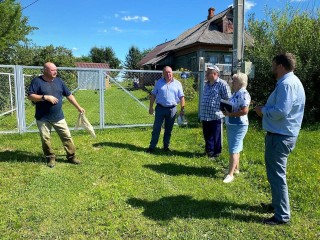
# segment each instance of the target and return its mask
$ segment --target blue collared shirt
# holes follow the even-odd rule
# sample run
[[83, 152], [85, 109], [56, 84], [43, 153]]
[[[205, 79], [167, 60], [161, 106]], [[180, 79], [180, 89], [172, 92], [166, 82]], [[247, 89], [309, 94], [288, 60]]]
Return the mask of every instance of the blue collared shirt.
[[305, 101], [305, 92], [302, 84], [298, 77], [291, 71], [280, 78], [277, 83], [275, 90], [271, 94], [268, 99], [266, 105], [262, 108], [263, 118], [263, 129], [269, 132], [276, 133], [288, 136], [298, 136], [301, 126], [304, 113]]
[[224, 116], [221, 110], [220, 109], [220, 100], [223, 99], [227, 100], [231, 97], [231, 93], [230, 88], [228, 84], [225, 80], [219, 78], [213, 83], [215, 84], [210, 85], [209, 81], [205, 84], [201, 101], [200, 110], [200, 120], [203, 121], [209, 121], [222, 119]]
[[161, 105], [165, 107], [170, 106], [177, 106], [180, 101], [181, 97], [185, 96], [184, 95], [182, 85], [179, 81], [174, 79], [171, 82], [167, 83], [165, 79], [161, 77], [156, 83], [154, 88], [151, 93], [156, 97], [156, 103]]

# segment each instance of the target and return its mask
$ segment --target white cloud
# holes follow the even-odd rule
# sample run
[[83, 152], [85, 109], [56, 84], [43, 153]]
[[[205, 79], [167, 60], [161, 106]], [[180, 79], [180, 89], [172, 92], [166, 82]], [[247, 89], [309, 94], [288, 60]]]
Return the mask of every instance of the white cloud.
[[124, 31], [117, 27], [112, 27], [112, 31], [113, 30], [117, 32], [122, 32]]
[[142, 16], [141, 19], [142, 22], [149, 21], [149, 18], [144, 16]]
[[107, 33], [109, 31], [106, 29], [101, 29], [103, 30], [98, 30], [99, 33]]
[[245, 5], [245, 10], [244, 11], [246, 12], [250, 10], [252, 9], [250, 8], [253, 8], [256, 4], [256, 3], [252, 1], [246, 0], [245, 3], [244, 7]]
[[136, 21], [134, 22], [140, 21], [142, 22], [149, 21], [149, 18], [144, 16], [126, 16], [122, 18], [122, 20], [127, 21]]
[[77, 47], [73, 47], [72, 49], [73, 51], [77, 51], [79, 49]]

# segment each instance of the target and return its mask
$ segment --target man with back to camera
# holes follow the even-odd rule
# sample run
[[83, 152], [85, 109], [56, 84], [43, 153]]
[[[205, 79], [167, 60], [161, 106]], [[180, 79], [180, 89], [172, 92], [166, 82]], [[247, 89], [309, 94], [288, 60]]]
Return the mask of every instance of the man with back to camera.
[[264, 224], [272, 225], [287, 224], [290, 220], [290, 210], [288, 188], [286, 178], [286, 168], [288, 156], [294, 149], [303, 119], [305, 103], [305, 92], [302, 84], [298, 77], [293, 72], [295, 68], [296, 62], [294, 55], [290, 53], [284, 53], [274, 57], [272, 63], [272, 71], [274, 76], [277, 81], [276, 87], [269, 97], [265, 106], [257, 106], [255, 109], [256, 113], [262, 118], [263, 129], [268, 132], [265, 137], [265, 158], [267, 177], [271, 187], [272, 203], [268, 204], [262, 203], [261, 205], [269, 210], [274, 211], [274, 215], [270, 218], [263, 220]]
[[59, 136], [63, 144], [66, 154], [67, 160], [71, 163], [76, 164], [80, 164], [80, 160], [76, 159], [75, 152], [76, 149], [69, 130], [62, 110], [62, 97], [65, 96], [71, 104], [73, 104], [80, 113], [84, 113], [85, 110], [80, 106], [61, 78], [57, 77], [57, 67], [51, 62], [45, 63], [42, 75], [33, 79], [29, 88], [28, 95], [28, 99], [35, 103], [36, 108], [35, 115], [36, 120], [39, 131], [42, 144], [42, 149], [47, 161], [47, 166], [51, 168], [55, 166], [55, 162], [56, 156], [51, 146], [51, 131], [53, 127]]
[[155, 118], [153, 126], [152, 136], [149, 147], [145, 152], [153, 153], [158, 142], [161, 130], [162, 124], [164, 120], [164, 127], [163, 146], [163, 150], [167, 152], [170, 151], [169, 147], [170, 143], [171, 135], [174, 124], [177, 111], [177, 106], [180, 102], [181, 107], [180, 116], [184, 115], [185, 102], [183, 89], [181, 83], [177, 80], [173, 78], [172, 68], [168, 66], [163, 68], [163, 77], [159, 79], [156, 83], [154, 88], [151, 93], [150, 98], [149, 114], [153, 114], [154, 112], [153, 106], [156, 101], [155, 114]]
[[220, 99], [228, 100], [231, 96], [230, 88], [227, 82], [219, 77], [220, 73], [220, 69], [215, 65], [207, 68], [206, 77], [207, 81], [204, 87], [200, 107], [200, 119], [202, 123], [203, 133], [204, 138], [205, 142], [205, 151], [209, 158], [213, 159], [220, 156], [222, 150], [221, 135], [222, 119], [224, 116], [220, 108]]

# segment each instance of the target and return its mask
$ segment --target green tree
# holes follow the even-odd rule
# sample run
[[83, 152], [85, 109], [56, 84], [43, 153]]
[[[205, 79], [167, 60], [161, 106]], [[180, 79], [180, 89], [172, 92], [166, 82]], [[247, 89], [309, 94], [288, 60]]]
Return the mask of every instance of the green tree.
[[126, 69], [130, 69], [134, 70], [135, 69], [139, 69], [138, 64], [138, 63], [142, 58], [143, 57], [142, 54], [138, 48], [134, 46], [132, 46], [129, 50], [129, 51], [125, 58], [124, 67]]
[[142, 58], [146, 56], [149, 52], [153, 50], [154, 49], [150, 48], [148, 49], [144, 49], [142, 52]]
[[61, 46], [55, 47], [53, 45], [49, 45], [49, 46], [42, 47], [38, 47], [34, 48], [35, 53], [36, 51], [36, 56], [34, 60], [34, 65], [37, 66], [43, 66], [43, 64], [47, 62], [51, 62], [55, 63], [56, 66], [70, 67], [74, 67], [75, 65], [75, 59], [73, 55], [71, 50]]
[[15, 54], [16, 50], [15, 48], [22, 43], [26, 43], [29, 41], [27, 35], [37, 28], [28, 25], [28, 18], [22, 15], [22, 10], [21, 5], [14, 0], [6, 0], [0, 2], [0, 59], [0, 63], [7, 64], [12, 64]]
[[320, 87], [320, 24], [319, 20], [320, 12], [318, 8], [317, 13], [305, 11], [299, 12], [290, 5], [288, 3], [284, 9], [276, 10], [267, 10], [266, 16], [270, 17], [260, 21], [254, 19], [254, 15], [251, 16], [248, 22], [248, 31], [254, 38], [254, 47], [246, 49], [245, 56], [252, 61], [255, 66], [255, 78], [250, 84], [249, 88], [253, 100], [264, 103], [275, 85], [275, 81], [271, 82], [271, 61], [274, 56], [282, 52], [291, 52], [296, 56], [297, 62], [297, 66], [295, 73], [300, 79], [304, 86], [307, 98], [305, 112], [305, 120], [309, 122], [320, 121], [320, 103], [317, 92]]
[[92, 61], [91, 57], [83, 55], [79, 57], [75, 57], [75, 61], [78, 62], [92, 62]]
[[111, 69], [120, 69], [121, 67], [121, 62], [116, 56], [112, 48], [110, 47], [103, 48], [93, 47], [90, 51], [89, 56], [92, 60], [92, 62], [99, 63], [108, 63]]

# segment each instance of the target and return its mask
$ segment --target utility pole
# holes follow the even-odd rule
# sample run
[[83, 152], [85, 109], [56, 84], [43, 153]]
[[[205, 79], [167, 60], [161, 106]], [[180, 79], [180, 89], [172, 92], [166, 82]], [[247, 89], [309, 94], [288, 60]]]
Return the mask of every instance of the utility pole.
[[233, 31], [233, 60], [232, 69], [233, 73], [239, 72], [241, 68], [241, 64], [243, 63], [244, 47], [244, 0], [234, 0], [233, 23], [234, 28]]

